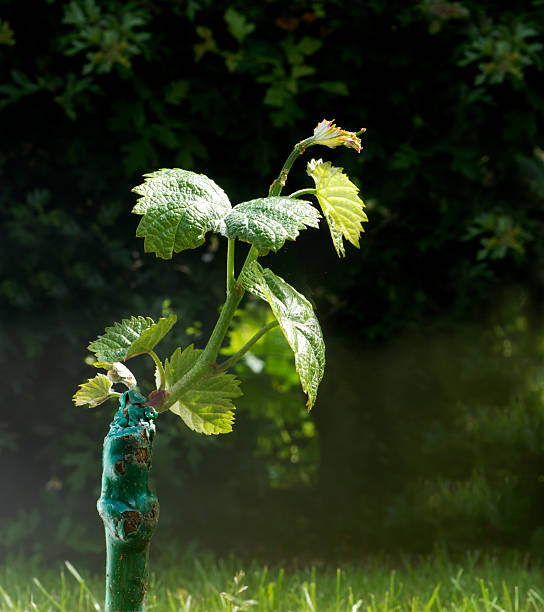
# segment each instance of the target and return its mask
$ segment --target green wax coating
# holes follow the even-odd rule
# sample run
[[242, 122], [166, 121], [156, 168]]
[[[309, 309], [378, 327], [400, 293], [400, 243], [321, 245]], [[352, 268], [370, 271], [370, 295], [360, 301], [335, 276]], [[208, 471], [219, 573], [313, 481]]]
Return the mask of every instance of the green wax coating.
[[123, 612], [144, 611], [148, 580], [148, 563], [149, 545], [158, 522], [159, 506], [156, 496], [148, 489], [148, 477], [151, 466], [152, 444], [155, 432], [153, 420], [157, 415], [155, 409], [143, 405], [147, 399], [132, 389], [120, 396], [120, 406], [111, 423], [109, 432], [104, 440], [102, 488], [97, 507], [105, 526], [107, 557], [106, 582], [106, 612]]

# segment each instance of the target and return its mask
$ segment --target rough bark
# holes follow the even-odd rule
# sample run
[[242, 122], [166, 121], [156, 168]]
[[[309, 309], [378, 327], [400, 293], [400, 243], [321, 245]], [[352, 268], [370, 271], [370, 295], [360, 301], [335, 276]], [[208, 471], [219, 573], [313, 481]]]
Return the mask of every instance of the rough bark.
[[149, 545], [158, 522], [159, 506], [156, 496], [148, 489], [148, 477], [151, 466], [152, 446], [155, 430], [153, 420], [157, 414], [154, 409], [144, 405], [147, 399], [131, 389], [120, 397], [120, 406], [111, 423], [109, 432], [104, 440], [102, 488], [97, 507], [105, 526], [107, 555], [105, 612], [144, 612], [148, 580], [148, 561]]

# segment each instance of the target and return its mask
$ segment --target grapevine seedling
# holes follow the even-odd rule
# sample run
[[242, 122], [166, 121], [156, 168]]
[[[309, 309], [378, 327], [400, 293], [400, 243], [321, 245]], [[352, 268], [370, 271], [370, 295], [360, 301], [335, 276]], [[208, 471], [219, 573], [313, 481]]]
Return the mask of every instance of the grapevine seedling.
[[[307, 172], [315, 187], [300, 190], [288, 196], [281, 195], [294, 161], [311, 146], [346, 147], [361, 151], [360, 134], [339, 129], [332, 121], [323, 120], [317, 125], [312, 136], [296, 144], [270, 189], [268, 196], [232, 206], [225, 192], [208, 176], [181, 169], [162, 169], [145, 175], [145, 182], [132, 190], [140, 196], [132, 211], [141, 217], [136, 234], [144, 239], [144, 250], [168, 261], [176, 253], [202, 246], [209, 231], [227, 238], [226, 299], [212, 333], [204, 348], [179, 347], [163, 362], [154, 350], [177, 322], [175, 313], [156, 321], [144, 316], [133, 316], [114, 324], [88, 346], [96, 359], [94, 366], [105, 371], [83, 383], [73, 397], [76, 405], [94, 407], [115, 398], [120, 403], [104, 442], [102, 488], [97, 510], [105, 523], [107, 555], [106, 612], [125, 612], [145, 609], [149, 544], [158, 521], [159, 506], [156, 496], [147, 488], [156, 418], [167, 411], [176, 414], [190, 429], [202, 434], [222, 434], [232, 431], [235, 407], [233, 401], [241, 395], [240, 380], [227, 371], [239, 361], [264, 334], [278, 325], [294, 354], [295, 366], [310, 410], [315, 402], [325, 366], [325, 348], [321, 330], [311, 304], [303, 295], [271, 270], [260, 265], [258, 257], [280, 250], [287, 240], [295, 240], [301, 231], [309, 227], [317, 228], [323, 215], [328, 226], [334, 248], [339, 257], [345, 257], [344, 239], [357, 247], [366, 217], [358, 190], [342, 169], [320, 159], [308, 161]], [[263, 327], [235, 354], [220, 364], [216, 361], [234, 315], [246, 292], [266, 302], [274, 315], [274, 320]], [[156, 388], [147, 398], [138, 392], [136, 379], [124, 362], [141, 355], [148, 355], [154, 363]], [[239, 241], [252, 245], [238, 274], [235, 270], [235, 247]], [[323, 214], [308, 200], [303, 196], [315, 196]], [[119, 383], [128, 389], [122, 393], [114, 389]]]

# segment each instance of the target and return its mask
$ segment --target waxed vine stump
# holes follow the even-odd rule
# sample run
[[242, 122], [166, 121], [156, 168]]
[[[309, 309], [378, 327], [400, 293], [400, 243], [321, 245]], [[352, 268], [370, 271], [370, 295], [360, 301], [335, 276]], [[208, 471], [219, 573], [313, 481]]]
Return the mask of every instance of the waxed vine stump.
[[114, 417], [104, 442], [103, 457], [103, 472], [101, 496], [97, 503], [98, 511], [105, 525], [107, 553], [106, 588], [106, 612], [128, 612], [145, 610], [145, 603], [148, 580], [148, 561], [149, 545], [158, 522], [159, 506], [157, 498], [148, 488], [148, 477], [151, 466], [152, 446], [155, 430], [153, 419], [158, 415], [154, 409], [145, 405], [146, 399], [134, 390], [129, 390], [121, 396], [119, 409]]

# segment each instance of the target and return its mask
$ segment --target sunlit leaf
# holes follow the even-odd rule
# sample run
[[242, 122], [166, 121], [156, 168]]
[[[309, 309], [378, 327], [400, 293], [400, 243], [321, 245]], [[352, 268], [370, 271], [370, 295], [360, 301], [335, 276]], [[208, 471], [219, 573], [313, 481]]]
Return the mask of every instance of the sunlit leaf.
[[147, 353], [155, 347], [171, 329], [177, 320], [177, 316], [172, 314], [165, 318], [161, 318], [156, 324], [151, 318], [141, 316], [124, 319], [119, 323], [115, 323], [110, 327], [106, 328], [105, 333], [89, 344], [88, 349], [95, 354], [99, 362], [111, 362], [124, 361], [138, 355]]
[[78, 390], [73, 397], [74, 403], [78, 406], [87, 405], [91, 408], [95, 407], [110, 399], [115, 398], [121, 395], [111, 391], [113, 383], [106, 375], [100, 373], [95, 377], [80, 385]]
[[318, 227], [321, 215], [317, 209], [306, 201], [293, 198], [281, 197], [267, 197], [253, 200], [239, 204], [219, 223], [219, 232], [229, 238], [236, 238], [254, 245], [262, 256], [271, 251], [277, 251], [282, 247], [286, 239], [295, 240], [301, 230], [306, 229], [307, 226]]
[[216, 183], [204, 175], [180, 169], [163, 169], [143, 176], [147, 178], [144, 183], [134, 188], [134, 192], [142, 196], [134, 207], [132, 212], [143, 216], [138, 226], [136, 235], [145, 238], [144, 247], [146, 252], [155, 252], [158, 258], [170, 259], [173, 253], [200, 246], [205, 240], [205, 234], [216, 227], [217, 223], [231, 211], [231, 205], [227, 196]]
[[[208, 435], [232, 432], [235, 408], [231, 400], [243, 394], [239, 388], [240, 382], [233, 374], [218, 373], [210, 375], [197, 381], [169, 410], [181, 417], [187, 426], [194, 431]], [[191, 369], [202, 351], [194, 349], [192, 344], [182, 352], [179, 347], [169, 359], [165, 360], [166, 391], [170, 391], [173, 385]]]
[[359, 248], [359, 236], [364, 230], [361, 223], [368, 221], [367, 217], [363, 209], [365, 204], [358, 196], [358, 189], [342, 171], [342, 168], [332, 166], [330, 162], [324, 162], [320, 160], [312, 160], [308, 163], [307, 170], [308, 174], [314, 179], [316, 186], [316, 195], [329, 227], [334, 246], [339, 257], [345, 257], [343, 237], [352, 243], [355, 247]]
[[250, 268], [241, 277], [241, 281], [244, 288], [258, 297], [268, 302], [295, 356], [295, 366], [300, 378], [302, 387], [308, 397], [307, 404], [309, 410], [314, 404], [316, 399], [318, 386], [323, 376], [325, 364], [325, 348], [320, 326], [309, 301], [281, 278], [268, 269], [264, 269], [255, 261]]

